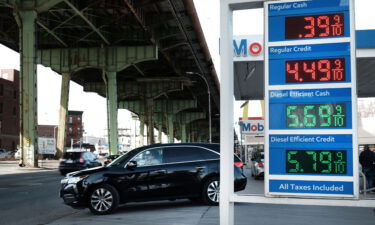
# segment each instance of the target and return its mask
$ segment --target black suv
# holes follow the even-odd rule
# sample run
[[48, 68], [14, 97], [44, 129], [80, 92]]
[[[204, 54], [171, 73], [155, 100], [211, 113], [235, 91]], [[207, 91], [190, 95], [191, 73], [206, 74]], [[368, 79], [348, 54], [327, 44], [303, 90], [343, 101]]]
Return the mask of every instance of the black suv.
[[[219, 151], [220, 147], [219, 144], [184, 143], [182, 144], [157, 144], [138, 148], [133, 150], [118, 158], [107, 166], [98, 168], [89, 169], [69, 174], [61, 182], [61, 186], [60, 195], [66, 204], [75, 208], [85, 207], [89, 207], [92, 213], [97, 214], [107, 214], [113, 212], [119, 204], [134, 201], [170, 200], [174, 199], [187, 198], [194, 200], [203, 200], [206, 204], [217, 205], [219, 201], [219, 166], [220, 158]], [[235, 163], [234, 168], [235, 174], [234, 187], [235, 191], [239, 191], [245, 188], [247, 180], [242, 170], [243, 164], [239, 158], [235, 156]]]
[[68, 152], [65, 152], [60, 160], [59, 169], [60, 173], [63, 175], [68, 174], [66, 173], [89, 168], [97, 167], [102, 165], [94, 153], [90, 152], [78, 151], [72, 151]]

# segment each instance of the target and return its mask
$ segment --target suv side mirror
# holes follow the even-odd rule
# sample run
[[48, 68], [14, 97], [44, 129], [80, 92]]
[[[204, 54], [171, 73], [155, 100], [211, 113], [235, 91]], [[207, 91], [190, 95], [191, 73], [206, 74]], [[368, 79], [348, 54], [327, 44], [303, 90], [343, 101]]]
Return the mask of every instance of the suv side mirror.
[[126, 169], [134, 170], [132, 169], [135, 169], [137, 166], [137, 162], [135, 161], [131, 161], [127, 164]]

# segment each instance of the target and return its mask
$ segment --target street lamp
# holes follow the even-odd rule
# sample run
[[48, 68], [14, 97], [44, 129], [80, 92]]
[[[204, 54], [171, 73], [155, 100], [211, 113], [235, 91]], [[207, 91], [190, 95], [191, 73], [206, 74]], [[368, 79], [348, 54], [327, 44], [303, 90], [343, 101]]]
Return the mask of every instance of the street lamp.
[[200, 77], [205, 81], [207, 88], [208, 99], [208, 103], [209, 125], [209, 143], [212, 143], [212, 130], [211, 113], [211, 97], [209, 85], [207, 80], [206, 77], [199, 73], [193, 72], [186, 72], [187, 75], [196, 75]]

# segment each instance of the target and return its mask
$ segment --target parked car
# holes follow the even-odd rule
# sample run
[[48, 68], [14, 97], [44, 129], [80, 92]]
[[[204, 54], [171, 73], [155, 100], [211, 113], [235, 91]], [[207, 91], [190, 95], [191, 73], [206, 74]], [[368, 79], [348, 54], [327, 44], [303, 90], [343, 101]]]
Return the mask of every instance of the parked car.
[[[138, 201], [171, 200], [185, 198], [193, 200], [203, 200], [206, 204], [213, 205], [217, 205], [219, 201], [219, 194], [220, 186], [219, 181], [220, 173], [219, 164], [220, 166], [219, 144], [187, 143], [181, 144], [158, 144], [137, 148], [118, 158], [107, 166], [71, 173], [61, 180], [61, 186], [60, 195], [63, 199], [65, 204], [69, 205], [75, 208], [87, 207], [95, 214], [107, 214], [112, 212], [121, 204], [128, 202]], [[245, 189], [247, 179], [242, 171], [243, 164], [239, 158], [235, 156], [234, 175], [234, 190], [239, 191]]]
[[258, 179], [262, 177], [264, 177], [264, 152], [257, 151], [253, 151], [255, 152], [252, 152], [250, 166], [251, 170], [251, 174], [254, 179]]
[[102, 166], [102, 165], [96, 156], [96, 155], [91, 152], [86, 151], [70, 151], [64, 153], [62, 158], [60, 159], [59, 170], [62, 175], [64, 175], [68, 173], [69, 172], [90, 168]]
[[13, 156], [13, 152], [5, 150], [6, 149], [0, 149], [0, 159], [9, 159]]

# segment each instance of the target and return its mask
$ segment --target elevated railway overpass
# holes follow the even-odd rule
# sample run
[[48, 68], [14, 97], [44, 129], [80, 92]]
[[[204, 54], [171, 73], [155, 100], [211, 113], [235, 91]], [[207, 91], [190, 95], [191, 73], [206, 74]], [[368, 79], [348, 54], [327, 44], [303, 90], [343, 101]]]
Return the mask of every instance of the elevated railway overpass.
[[210, 139], [209, 116], [212, 120], [212, 139], [219, 140], [219, 82], [199, 21], [194, 5], [192, 0], [0, 0], [0, 43], [20, 53], [21, 59], [21, 89], [20, 110], [21, 124], [20, 141], [23, 163], [30, 167], [37, 166], [37, 74], [36, 65], [41, 64], [51, 68], [62, 76], [58, 138], [58, 153], [62, 154], [64, 146], [66, 116], [68, 108], [69, 82], [73, 81], [83, 86], [84, 91], [97, 93], [107, 99], [108, 136], [111, 155], [118, 152], [117, 113], [119, 108], [130, 110], [139, 116], [142, 128], [145, 123], [148, 128], [148, 143], [154, 143], [154, 128], [167, 133], [171, 143], [176, 137], [184, 142]]

